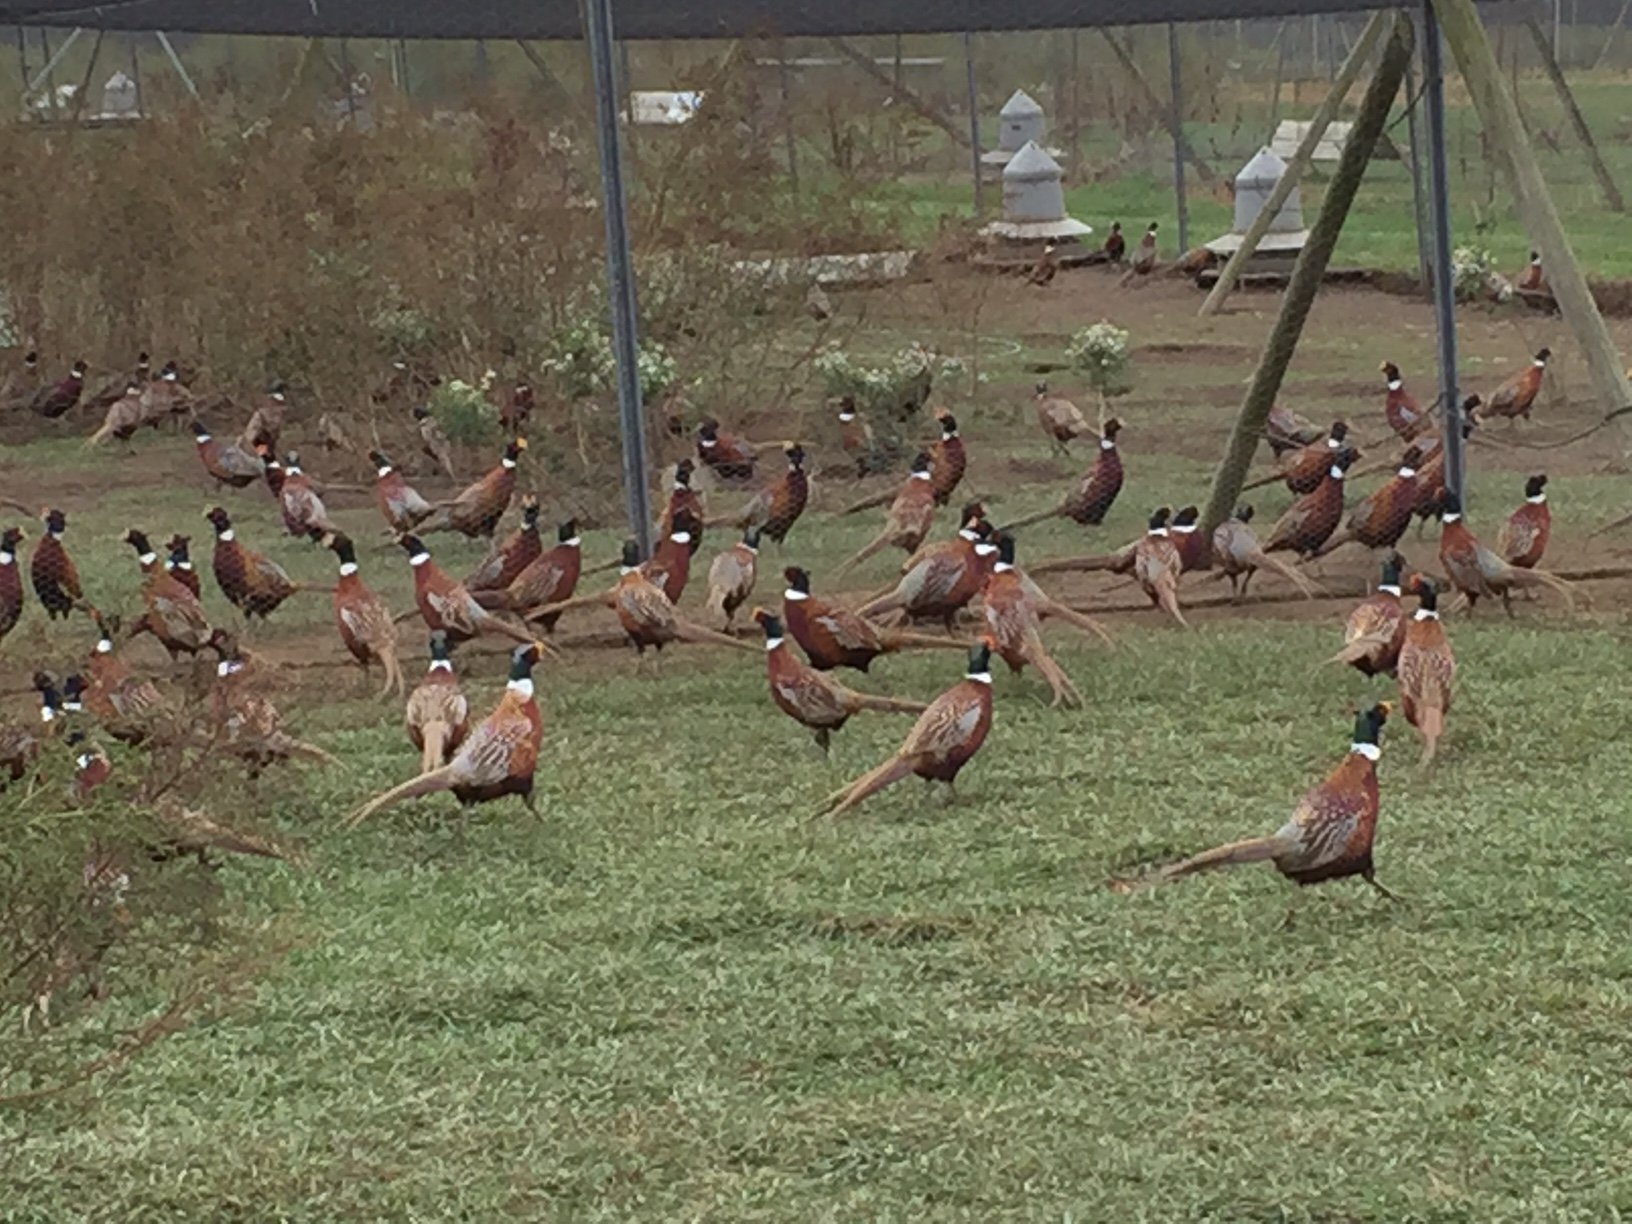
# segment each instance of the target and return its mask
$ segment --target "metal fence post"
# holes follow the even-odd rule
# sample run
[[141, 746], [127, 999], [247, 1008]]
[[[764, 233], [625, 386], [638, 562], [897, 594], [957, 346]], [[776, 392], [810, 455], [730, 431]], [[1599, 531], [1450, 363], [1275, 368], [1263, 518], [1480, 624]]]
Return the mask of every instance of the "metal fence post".
[[1176, 24], [1169, 23], [1167, 27], [1168, 46], [1170, 65], [1170, 82], [1171, 102], [1170, 121], [1173, 143], [1173, 178], [1177, 219], [1178, 248], [1181, 255], [1189, 249], [1188, 236], [1188, 213], [1185, 178], [1183, 125], [1183, 103], [1179, 43]]
[[1464, 493], [1465, 468], [1460, 401], [1457, 382], [1457, 359], [1451, 250], [1451, 227], [1448, 194], [1448, 176], [1445, 143], [1445, 111], [1443, 87], [1443, 57], [1439, 27], [1432, 0], [1425, 0], [1423, 7], [1423, 50], [1429, 152], [1428, 177], [1433, 228], [1432, 277], [1438, 347], [1446, 487], [1460, 499]]

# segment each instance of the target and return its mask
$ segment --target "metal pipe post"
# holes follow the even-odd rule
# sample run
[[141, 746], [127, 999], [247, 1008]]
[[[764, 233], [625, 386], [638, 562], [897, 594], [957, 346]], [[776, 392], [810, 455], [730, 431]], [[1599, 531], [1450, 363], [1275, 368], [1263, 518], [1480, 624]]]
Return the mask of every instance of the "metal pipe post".
[[962, 34], [963, 47], [966, 67], [966, 103], [968, 111], [971, 160], [974, 189], [974, 212], [977, 219], [983, 214], [984, 208], [979, 120], [974, 60], [972, 52], [972, 35], [967, 31]]
[[796, 137], [791, 97], [791, 72], [788, 64], [786, 44], [784, 42], [779, 59], [779, 74], [784, 135], [790, 190], [794, 213], [800, 213], [801, 203]]
[[1170, 63], [1170, 89], [1171, 97], [1170, 126], [1173, 142], [1173, 176], [1177, 222], [1178, 249], [1181, 255], [1189, 250], [1188, 235], [1188, 214], [1185, 179], [1181, 70], [1177, 25], [1169, 23], [1167, 27], [1168, 46]]
[[1443, 86], [1443, 57], [1439, 25], [1432, 0], [1425, 0], [1423, 7], [1423, 45], [1427, 123], [1429, 196], [1433, 227], [1432, 278], [1439, 360], [1442, 434], [1446, 458], [1446, 488], [1461, 498], [1465, 490], [1465, 468], [1460, 397], [1457, 382], [1457, 359], [1451, 250], [1451, 230], [1445, 133], [1445, 108]]
[[631, 535], [638, 541], [643, 557], [650, 554], [652, 529], [646, 451], [646, 434], [638, 371], [636, 289], [629, 244], [619, 126], [619, 106], [611, 0], [585, 0], [584, 21], [595, 92], [598, 147], [602, 179], [608, 287], [622, 445], [624, 491]]

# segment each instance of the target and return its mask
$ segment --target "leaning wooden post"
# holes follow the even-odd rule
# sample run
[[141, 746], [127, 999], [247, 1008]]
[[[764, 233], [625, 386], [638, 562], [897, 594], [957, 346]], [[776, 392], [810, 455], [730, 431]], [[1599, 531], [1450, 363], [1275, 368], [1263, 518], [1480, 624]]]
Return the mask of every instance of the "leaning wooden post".
[[1264, 436], [1265, 426], [1347, 215], [1398, 91], [1412, 51], [1412, 27], [1398, 12], [1389, 15], [1392, 27], [1381, 61], [1369, 85], [1308, 240], [1295, 265], [1279, 314], [1241, 408], [1226, 451], [1214, 479], [1202, 526], [1209, 539], [1214, 528], [1231, 514], [1244, 485], [1252, 459]]
[[1526, 27], [1539, 53], [1544, 69], [1551, 80], [1569, 119], [1577, 139], [1586, 151], [1591, 167], [1604, 195], [1607, 206], [1613, 211], [1624, 212], [1625, 207], [1621, 194], [1600, 154], [1590, 130], [1575, 100], [1564, 73], [1555, 59], [1544, 32], [1534, 18], [1526, 18]]
[[1316, 148], [1390, 20], [1389, 12], [1381, 11], [1374, 14], [1340, 70], [1329, 92], [1311, 120], [1309, 129], [1267, 201], [1244, 236], [1240, 246], [1224, 265], [1215, 284], [1200, 308], [1199, 316], [1209, 317], [1218, 311], [1272, 223], [1310, 165]]
[[1601, 408], [1606, 412], [1632, 405], [1632, 389], [1616, 349], [1572, 251], [1530, 144], [1524, 135], [1512, 97], [1506, 89], [1472, 0], [1432, 0], [1446, 42], [1459, 66], [1482, 125], [1493, 136], [1498, 158], [1506, 171], [1526, 229], [1543, 260], [1547, 280], [1564, 320], [1583, 349]]

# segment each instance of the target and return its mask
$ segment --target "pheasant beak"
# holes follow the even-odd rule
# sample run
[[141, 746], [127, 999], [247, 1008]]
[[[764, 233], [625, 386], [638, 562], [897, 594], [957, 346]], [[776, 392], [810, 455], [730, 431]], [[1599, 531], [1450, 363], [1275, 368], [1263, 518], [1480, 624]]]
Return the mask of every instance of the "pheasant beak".
[[540, 658], [547, 656], [557, 660], [562, 658], [561, 652], [553, 646], [542, 640], [535, 640], [531, 645]]
[[1394, 703], [1387, 701], [1380, 701], [1376, 703], [1376, 707], [1381, 713], [1385, 719], [1392, 714], [1394, 707]]

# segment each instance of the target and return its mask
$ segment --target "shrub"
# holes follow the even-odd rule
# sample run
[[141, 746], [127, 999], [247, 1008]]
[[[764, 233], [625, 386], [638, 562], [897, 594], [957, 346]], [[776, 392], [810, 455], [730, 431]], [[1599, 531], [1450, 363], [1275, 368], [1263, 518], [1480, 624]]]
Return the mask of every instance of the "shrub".
[[1124, 394], [1131, 390], [1129, 333], [1104, 320], [1075, 332], [1068, 348], [1068, 356], [1072, 366], [1083, 372], [1090, 386], [1102, 396], [1109, 397]]

